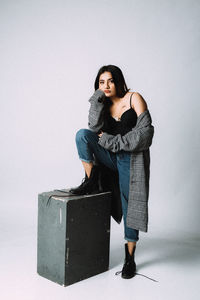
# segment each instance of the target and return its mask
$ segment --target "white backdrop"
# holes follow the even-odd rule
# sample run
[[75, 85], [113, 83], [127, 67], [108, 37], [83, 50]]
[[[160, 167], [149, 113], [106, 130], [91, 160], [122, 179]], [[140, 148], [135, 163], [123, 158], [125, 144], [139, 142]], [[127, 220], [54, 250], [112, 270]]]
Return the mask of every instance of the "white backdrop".
[[89, 104], [88, 100], [94, 92], [94, 80], [100, 67], [107, 64], [113, 64], [120, 67], [124, 75], [128, 88], [141, 94], [146, 101], [151, 114], [155, 131], [153, 143], [150, 149], [151, 161], [149, 208], [149, 231], [174, 232], [179, 229], [192, 234], [199, 234], [199, 180], [200, 176], [199, 165], [199, 144], [200, 130], [198, 121], [200, 108], [199, 93], [200, 95], [199, 78], [200, 60], [199, 33], [200, 1], [160, 1], [156, 0], [90, 1], [39, 0], [29, 1], [6, 1], [0, 0], [0, 81], [1, 185], [1, 229], [9, 233], [11, 229], [23, 223], [28, 227], [36, 228], [37, 216], [37, 194], [59, 188], [68, 188], [79, 184], [84, 176], [82, 164], [78, 157], [75, 141], [76, 130], [87, 127]]
[[[0, 213], [0, 278], [2, 299], [44, 299], [48, 294], [48, 299], [77, 299], [78, 294], [83, 299], [95, 298], [102, 299], [102, 290], [112, 299], [114, 289], [116, 300], [126, 295], [126, 299], [131, 299], [134, 291], [134, 299], [178, 299], [183, 297], [197, 299], [199, 294], [198, 276], [199, 272], [199, 214], [200, 142], [199, 116], [200, 106], [199, 96], [200, 42], [199, 38], [200, 26], [200, 1], [190, 0], [78, 0], [0, 0], [0, 152], [0, 178], [1, 190]], [[75, 141], [75, 133], [81, 128], [87, 128], [88, 119], [89, 99], [94, 91], [94, 81], [100, 67], [111, 63], [120, 67], [124, 75], [128, 88], [141, 94], [146, 101], [151, 114], [155, 132], [153, 143], [150, 149], [151, 159], [149, 204], [149, 233], [140, 232], [140, 242], [137, 249], [136, 261], [142, 273], [161, 281], [158, 285], [145, 279], [136, 277], [133, 281], [127, 283], [113, 275], [118, 269], [124, 258], [123, 247], [123, 222], [119, 226], [113, 219], [111, 225], [111, 243], [110, 270], [65, 289], [37, 275], [36, 265], [37, 253], [37, 214], [38, 194], [55, 189], [77, 186], [84, 176], [84, 169], [78, 157]]]

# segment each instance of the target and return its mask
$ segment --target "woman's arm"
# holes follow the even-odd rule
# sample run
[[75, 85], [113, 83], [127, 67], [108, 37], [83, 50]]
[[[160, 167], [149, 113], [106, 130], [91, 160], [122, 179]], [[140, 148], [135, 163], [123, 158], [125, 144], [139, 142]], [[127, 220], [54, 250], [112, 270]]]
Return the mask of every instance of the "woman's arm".
[[101, 128], [103, 127], [104, 123], [102, 111], [104, 107], [104, 103], [103, 102], [105, 95], [105, 94], [102, 90], [98, 89], [97, 89], [88, 101], [90, 102], [90, 105], [88, 119], [88, 128], [97, 133], [98, 133]]
[[121, 150], [133, 152], [134, 151], [141, 151], [146, 150], [151, 146], [154, 133], [154, 126], [152, 125], [147, 126], [149, 127], [145, 127], [140, 129], [136, 129], [134, 128], [130, 131], [124, 135], [118, 134], [114, 136], [105, 132], [101, 135], [98, 142], [102, 147], [115, 153], [121, 151]]
[[137, 92], [136, 91], [133, 95], [132, 102], [132, 106], [135, 111], [138, 117], [142, 112], [143, 112], [148, 109], [148, 108], [147, 104], [145, 100], [142, 96], [142, 95]]

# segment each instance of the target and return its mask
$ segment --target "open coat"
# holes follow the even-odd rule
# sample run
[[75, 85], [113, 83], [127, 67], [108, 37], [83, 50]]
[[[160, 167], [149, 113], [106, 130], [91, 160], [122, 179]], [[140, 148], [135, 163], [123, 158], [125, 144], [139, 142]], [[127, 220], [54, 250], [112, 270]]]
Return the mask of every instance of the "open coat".
[[[149, 110], [147, 109], [138, 116], [136, 126], [124, 135], [118, 134], [114, 136], [105, 132], [103, 133], [98, 142], [101, 146], [110, 151], [115, 153], [122, 150], [130, 152], [130, 168], [129, 191], [128, 205], [126, 222], [128, 227], [146, 232], [148, 229], [148, 205], [149, 191], [150, 169], [150, 152], [149, 147], [151, 146], [154, 133], [154, 128]], [[97, 133], [100, 132], [104, 124], [103, 110], [104, 106], [104, 99], [105, 95], [103, 91], [99, 89], [97, 89], [89, 100], [90, 104], [88, 119], [88, 125], [89, 129]], [[120, 194], [117, 198], [115, 193], [118, 216], [116, 212], [111, 216], [119, 223], [121, 222], [121, 212], [119, 209], [119, 200]], [[119, 191], [119, 183], [117, 177], [114, 177], [114, 190], [116, 186], [116, 191]], [[116, 201], [112, 201], [113, 206]], [[111, 191], [113, 191], [113, 182]]]

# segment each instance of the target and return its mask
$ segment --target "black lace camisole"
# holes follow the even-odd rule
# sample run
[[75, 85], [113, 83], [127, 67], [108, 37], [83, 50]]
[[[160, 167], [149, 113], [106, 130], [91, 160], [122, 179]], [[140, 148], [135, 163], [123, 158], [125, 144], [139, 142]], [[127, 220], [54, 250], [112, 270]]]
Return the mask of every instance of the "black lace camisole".
[[111, 116], [110, 111], [107, 110], [105, 113], [104, 120], [104, 125], [102, 129], [103, 132], [106, 132], [113, 135], [119, 134], [124, 135], [134, 127], [135, 127], [137, 120], [137, 115], [134, 109], [132, 108], [131, 103], [131, 99], [134, 92], [133, 92], [130, 97], [130, 109], [126, 110], [121, 116], [121, 120], [117, 120]]

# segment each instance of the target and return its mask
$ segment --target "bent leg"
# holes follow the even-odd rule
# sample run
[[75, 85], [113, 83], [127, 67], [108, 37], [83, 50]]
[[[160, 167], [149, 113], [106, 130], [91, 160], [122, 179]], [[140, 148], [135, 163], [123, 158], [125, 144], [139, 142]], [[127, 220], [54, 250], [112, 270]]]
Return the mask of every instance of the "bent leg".
[[117, 171], [117, 164], [116, 155], [110, 151], [105, 149], [101, 146], [98, 143], [99, 138], [98, 134], [94, 132], [89, 129], [79, 129], [76, 134], [76, 144], [78, 152], [79, 159], [87, 163], [93, 162], [94, 160], [94, 156], [101, 162], [106, 166], [113, 170]]

